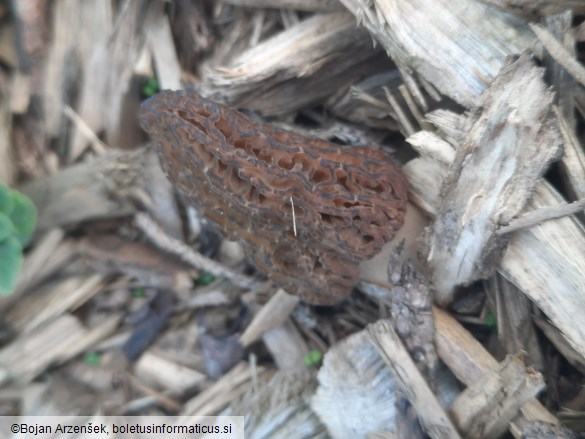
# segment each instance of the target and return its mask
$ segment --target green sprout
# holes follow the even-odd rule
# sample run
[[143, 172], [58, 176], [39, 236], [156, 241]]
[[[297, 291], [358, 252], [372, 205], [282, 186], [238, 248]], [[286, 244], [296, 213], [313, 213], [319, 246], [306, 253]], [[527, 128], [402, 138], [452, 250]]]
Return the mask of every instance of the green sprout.
[[11, 189], [5, 185], [0, 183], [0, 295], [8, 295], [14, 290], [23, 259], [22, 253], [24, 247], [30, 238], [35, 228], [37, 215], [35, 206], [29, 198], [18, 192]]
[[491, 331], [495, 333], [497, 330], [497, 325], [496, 318], [495, 314], [491, 311], [489, 311], [485, 314], [484, 321], [485, 323]]
[[143, 288], [134, 288], [131, 290], [131, 294], [133, 298], [137, 299], [144, 298], [146, 295], [146, 290]]
[[216, 278], [214, 275], [208, 272], [202, 272], [196, 281], [196, 285], [202, 287], [207, 286], [214, 282]]
[[92, 366], [96, 366], [100, 365], [102, 358], [102, 357], [98, 352], [90, 351], [85, 354], [84, 358], [84, 362], [89, 365]]
[[153, 77], [146, 80], [142, 88], [142, 92], [143, 96], [148, 97], [146, 98], [151, 97], [160, 91], [160, 85], [156, 77]]
[[304, 357], [304, 362], [307, 367], [317, 366], [321, 363], [323, 356], [323, 355], [319, 350], [313, 349]]

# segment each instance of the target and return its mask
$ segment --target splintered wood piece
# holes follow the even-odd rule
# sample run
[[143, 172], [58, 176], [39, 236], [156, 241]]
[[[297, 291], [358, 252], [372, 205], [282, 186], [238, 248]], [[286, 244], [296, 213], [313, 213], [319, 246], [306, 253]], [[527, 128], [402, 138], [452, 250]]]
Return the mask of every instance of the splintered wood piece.
[[403, 224], [406, 207], [406, 180], [395, 162], [379, 150], [338, 145], [304, 136], [260, 123], [231, 108], [205, 99], [193, 91], [175, 92], [165, 91], [143, 103], [140, 121], [159, 149], [162, 167], [171, 181], [190, 202], [201, 209], [204, 214], [228, 239], [241, 241], [245, 252], [260, 270], [268, 275], [274, 282], [311, 303], [332, 304], [345, 298], [357, 281], [359, 261], [373, 257]]
[[230, 403], [231, 415], [236, 416], [245, 416], [245, 435], [249, 438], [265, 438], [284, 439], [298, 437], [317, 439], [325, 439], [331, 437], [317, 416], [311, 409], [309, 401], [314, 392], [315, 384], [315, 376], [306, 369], [302, 372], [278, 371], [269, 379], [260, 380], [250, 385], [245, 394]]
[[298, 372], [303, 372], [308, 369], [305, 363], [306, 358], [309, 353], [309, 348], [306, 341], [300, 332], [290, 319], [280, 325], [270, 330], [263, 334], [262, 340], [268, 351], [270, 352], [279, 371]]
[[254, 379], [258, 380], [263, 378], [269, 373], [265, 368], [260, 366], [255, 371], [257, 375], [253, 377], [251, 368], [246, 363], [238, 363], [232, 370], [227, 373], [212, 385], [189, 400], [184, 404], [182, 413], [180, 415], [179, 422], [189, 422], [190, 419], [202, 416], [211, 416], [216, 415], [232, 401], [244, 393], [249, 388], [245, 385], [250, 381]]
[[580, 0], [485, 0], [485, 3], [492, 4], [500, 8], [515, 12], [529, 17], [533, 17], [536, 15], [540, 17], [544, 17], [547, 15], [561, 13], [570, 9], [577, 15], [581, 15], [585, 13], [585, 4]]
[[[0, 76], [0, 182], [8, 185], [12, 185], [16, 176], [18, 167], [15, 162], [15, 156], [12, 143], [12, 120], [10, 104], [9, 89], [7, 82]], [[1, 34], [0, 39], [2, 39]]]
[[574, 79], [583, 85], [585, 85], [585, 69], [573, 55], [547, 30], [541, 26], [536, 24], [530, 24], [530, 26], [533, 31], [538, 37], [540, 41], [559, 64], [561, 64]]
[[161, 89], [175, 89], [180, 87], [181, 83], [181, 68], [176, 51], [169, 19], [166, 14], [157, 14], [151, 18], [153, 21], [148, 29], [147, 36], [147, 42], [152, 52], [158, 80], [159, 80]]
[[42, 288], [35, 289], [35, 294], [27, 295], [19, 301], [15, 307], [11, 309], [9, 314], [4, 321], [10, 324], [15, 329], [27, 334], [69, 310], [73, 310], [89, 300], [103, 289], [104, 281], [102, 275], [94, 274], [90, 276], [71, 277], [59, 281], [53, 285], [47, 285]]
[[298, 303], [298, 297], [292, 296], [288, 294], [283, 290], [279, 289], [264, 306], [260, 309], [239, 339], [240, 343], [245, 347], [247, 347], [260, 338], [265, 333], [283, 324], [289, 317], [291, 313]]
[[42, 326], [35, 329], [29, 333], [22, 334], [11, 343], [0, 350], [0, 376], [6, 374], [9, 378], [19, 382], [29, 382], [49, 367], [55, 363], [64, 362], [79, 354], [112, 333], [117, 328], [122, 316], [118, 314], [111, 316], [93, 328], [86, 328], [73, 314], [64, 314]]
[[472, 384], [460, 394], [451, 407], [451, 411], [454, 420], [466, 438], [475, 439], [483, 439], [498, 438], [509, 428], [509, 424], [517, 415], [521, 407], [540, 392], [545, 386], [543, 376], [534, 370], [526, 367], [520, 357], [508, 357], [495, 369], [483, 375], [479, 380]]
[[[568, 217], [546, 222], [531, 228], [513, 233], [506, 252], [497, 270], [514, 284], [543, 311], [576, 351], [585, 357], [585, 305], [581, 292], [585, 290], [585, 272], [582, 268], [585, 264], [585, 256], [582, 250], [585, 246], [585, 234], [582, 225], [573, 218]], [[419, 205], [428, 213], [432, 214], [439, 204], [439, 198], [436, 192], [427, 188], [433, 189], [443, 178], [444, 168], [438, 163], [426, 158], [418, 158], [409, 162], [404, 168], [409, 180], [412, 201]], [[530, 211], [561, 203], [564, 199], [551, 186], [541, 180], [538, 183], [525, 211]]]
[[[390, 64], [379, 48], [373, 47], [371, 39], [367, 32], [356, 28], [354, 17], [344, 11], [327, 14], [316, 14], [264, 40], [255, 46], [230, 55], [229, 64], [223, 59], [212, 59], [204, 65], [201, 91], [206, 97], [260, 112], [267, 115], [277, 115], [288, 114], [324, 100], [373, 73], [380, 73], [388, 70]], [[244, 36], [240, 34], [233, 37], [240, 39]]]
[[[471, 386], [485, 374], [497, 367], [498, 363], [484, 347], [460, 324], [446, 312], [434, 306], [433, 311], [436, 330], [436, 343], [439, 356], [462, 383]], [[521, 409], [523, 415], [529, 421], [540, 421], [553, 424], [558, 424], [558, 420], [536, 399], [532, 399], [524, 404]]]
[[343, 11], [343, 6], [336, 0], [226, 0], [225, 3], [244, 7], [257, 8], [290, 9], [311, 12], [322, 12]]
[[543, 348], [539, 340], [539, 336], [534, 321], [534, 309], [530, 299], [523, 294], [517, 287], [498, 273], [485, 281], [484, 286], [490, 308], [494, 310], [497, 323], [498, 339], [502, 346], [508, 354], [515, 354], [524, 350], [527, 355], [527, 362], [538, 370], [544, 370], [544, 359]]
[[179, 289], [183, 285], [191, 285], [192, 277], [196, 277], [197, 273], [187, 264], [183, 262], [177, 257], [169, 257], [169, 254], [161, 252], [146, 243], [131, 242], [113, 234], [94, 234], [82, 239], [77, 246], [79, 253], [87, 259], [96, 270], [105, 273], [122, 273], [135, 278], [140, 282], [154, 286]]
[[460, 438], [459, 433], [430, 388], [396, 333], [388, 321], [381, 321], [368, 326], [368, 333], [372, 343], [387, 364], [395, 374], [401, 390], [416, 409], [421, 423], [425, 431], [433, 438]]
[[208, 379], [206, 375], [198, 371], [172, 361], [160, 355], [148, 351], [143, 353], [134, 366], [135, 374], [139, 379], [159, 386], [160, 388], [181, 394], [203, 383]]
[[448, 0], [376, 0], [365, 2], [361, 0], [340, 0], [383, 47], [394, 61], [406, 70], [412, 70], [446, 96], [469, 108], [476, 105], [482, 93], [494, 79], [503, 65], [506, 56], [517, 54], [530, 47], [534, 37], [525, 20], [477, 0], [462, 0], [455, 2]]
[[366, 437], [370, 434], [382, 430], [395, 431], [397, 388], [396, 379], [391, 371], [384, 363], [376, 350], [369, 341], [367, 331], [360, 331], [335, 344], [326, 354], [318, 374], [319, 385], [311, 402], [312, 408], [326, 426], [332, 438]]
[[126, 192], [133, 187], [137, 187], [140, 180], [140, 171], [144, 169], [146, 162], [146, 150], [142, 149], [130, 153], [112, 152], [101, 157], [66, 168], [53, 175], [32, 181], [18, 188], [34, 202], [38, 212], [37, 230], [42, 231], [59, 226], [102, 218], [114, 218], [131, 214], [137, 209], [127, 198], [117, 197], [112, 197], [112, 193]]
[[558, 159], [562, 151], [562, 138], [556, 117], [552, 110], [552, 94], [543, 81], [544, 70], [535, 66], [527, 55], [522, 55], [518, 60], [504, 68], [489, 90], [483, 95], [471, 119], [470, 128], [457, 151], [455, 159], [443, 187], [444, 196], [428, 238], [428, 254], [427, 261], [439, 303], [447, 303], [451, 300], [454, 287], [485, 277], [493, 271], [503, 252], [504, 244], [495, 233], [499, 225], [506, 224], [521, 212], [532, 192], [536, 182], [544, 173], [552, 161]]

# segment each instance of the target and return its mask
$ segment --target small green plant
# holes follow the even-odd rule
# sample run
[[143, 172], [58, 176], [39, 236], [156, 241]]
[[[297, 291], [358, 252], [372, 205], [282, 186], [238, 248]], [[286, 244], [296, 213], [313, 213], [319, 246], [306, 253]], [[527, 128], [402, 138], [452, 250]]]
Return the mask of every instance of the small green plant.
[[131, 294], [133, 298], [137, 299], [144, 298], [146, 295], [146, 290], [143, 288], [135, 288], [131, 290]]
[[202, 287], [207, 286], [214, 282], [216, 278], [214, 275], [208, 272], [202, 272], [196, 281], [196, 286]]
[[488, 311], [485, 315], [484, 319], [485, 323], [491, 331], [492, 333], [496, 333], [497, 331], [497, 325], [496, 318], [495, 314], [491, 311]]
[[323, 355], [319, 350], [313, 349], [304, 357], [304, 360], [305, 366], [310, 367], [316, 366], [320, 365], [322, 361]]
[[157, 78], [153, 77], [152, 78], [148, 78], [144, 83], [143, 87], [142, 88], [142, 93], [144, 97], [148, 98], [153, 96], [160, 91], [160, 86], [158, 81]]
[[97, 366], [101, 364], [102, 358], [101, 354], [98, 354], [100, 353], [94, 351], [90, 351], [85, 354], [84, 358], [84, 362], [89, 365], [92, 366]]
[[22, 253], [23, 249], [33, 232], [36, 222], [36, 209], [31, 200], [24, 195], [11, 189], [0, 182], [0, 295], [6, 295], [11, 293], [15, 286], [18, 273], [22, 264]]

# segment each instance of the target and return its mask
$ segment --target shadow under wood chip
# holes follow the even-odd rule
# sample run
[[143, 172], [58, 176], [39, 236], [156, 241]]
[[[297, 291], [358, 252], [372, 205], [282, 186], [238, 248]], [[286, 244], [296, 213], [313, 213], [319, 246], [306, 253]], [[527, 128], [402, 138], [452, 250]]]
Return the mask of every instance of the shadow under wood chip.
[[145, 313], [139, 317], [132, 334], [121, 349], [129, 361], [135, 361], [146, 349], [163, 330], [174, 310], [175, 300], [175, 295], [171, 292], [167, 290], [158, 291], [154, 298], [142, 308], [138, 313]]
[[[240, 307], [231, 322], [225, 321], [223, 323], [224, 328], [221, 334], [217, 333], [213, 334], [212, 331], [217, 331], [211, 328], [216, 326], [221, 319], [213, 319], [213, 315], [208, 314], [204, 316], [203, 313], [198, 314], [197, 319], [200, 327], [199, 344], [204, 360], [206, 371], [209, 377], [214, 379], [218, 379], [240, 362], [244, 355], [244, 348], [240, 341], [241, 331], [246, 324], [249, 316], [245, 307]], [[224, 325], [229, 326], [226, 329]]]

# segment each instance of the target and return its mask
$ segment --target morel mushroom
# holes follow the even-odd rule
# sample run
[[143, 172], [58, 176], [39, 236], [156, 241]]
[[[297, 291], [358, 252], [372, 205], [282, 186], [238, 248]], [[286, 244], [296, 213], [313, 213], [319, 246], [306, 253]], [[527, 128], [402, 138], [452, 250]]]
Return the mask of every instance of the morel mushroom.
[[193, 91], [164, 91], [145, 102], [141, 107], [140, 122], [159, 149], [161, 165], [171, 182], [229, 239], [241, 241], [247, 255], [259, 269], [289, 292], [297, 294], [307, 302], [317, 304], [334, 304], [347, 297], [357, 280], [359, 261], [375, 256], [403, 224], [407, 198], [406, 181], [398, 166], [381, 151], [363, 147], [342, 146], [307, 137], [255, 121], [234, 109], [205, 99]]

